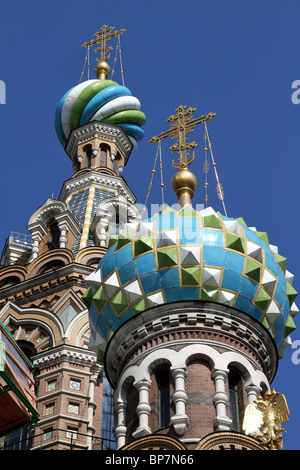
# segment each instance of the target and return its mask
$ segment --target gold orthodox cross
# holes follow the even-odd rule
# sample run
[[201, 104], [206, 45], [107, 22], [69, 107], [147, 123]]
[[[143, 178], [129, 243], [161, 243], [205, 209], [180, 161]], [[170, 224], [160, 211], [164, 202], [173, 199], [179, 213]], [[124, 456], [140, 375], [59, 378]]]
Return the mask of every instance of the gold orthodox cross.
[[108, 27], [107, 25], [103, 25], [100, 29], [101, 30], [97, 32], [92, 36], [95, 38], [90, 41], [83, 44], [82, 47], [89, 47], [95, 44], [100, 45], [99, 47], [94, 50], [95, 53], [99, 52], [99, 50], [101, 54], [100, 59], [101, 62], [105, 62], [110, 58], [110, 53], [114, 48], [105, 44], [114, 37], [118, 37], [126, 31], [125, 29], [115, 30], [115, 27]]
[[208, 113], [207, 115], [194, 119], [193, 114], [196, 108], [188, 107], [181, 105], [176, 109], [176, 114], [171, 115], [166, 121], [170, 123], [170, 128], [168, 131], [164, 132], [159, 135], [152, 138], [148, 143], [155, 143], [162, 140], [167, 137], [176, 138], [178, 142], [169, 148], [172, 154], [176, 151], [179, 153], [179, 163], [172, 162], [174, 167], [179, 170], [187, 168], [192, 162], [194, 159], [194, 151], [191, 157], [188, 158], [188, 151], [193, 149], [199, 145], [195, 142], [187, 143], [187, 136], [189, 132], [193, 131], [195, 126], [200, 123], [204, 123], [206, 121], [211, 120], [215, 117], [216, 113]]

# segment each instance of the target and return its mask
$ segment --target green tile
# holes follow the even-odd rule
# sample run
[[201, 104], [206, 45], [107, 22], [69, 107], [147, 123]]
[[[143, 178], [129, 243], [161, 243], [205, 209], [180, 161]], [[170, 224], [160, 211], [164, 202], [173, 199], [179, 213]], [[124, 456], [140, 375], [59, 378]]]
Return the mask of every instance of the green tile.
[[136, 313], [138, 313], [145, 310], [149, 308], [149, 307], [145, 299], [143, 299], [141, 300], [132, 306]]
[[228, 248], [239, 252], [244, 253], [244, 239], [237, 235], [229, 233], [226, 233], [226, 247]]
[[95, 304], [99, 312], [102, 309], [107, 300], [103, 287], [101, 286], [96, 293], [93, 298]]
[[268, 237], [266, 232], [255, 231], [255, 234], [268, 245], [269, 245], [269, 242]]
[[88, 288], [84, 294], [83, 293], [82, 299], [87, 308], [89, 309], [93, 299], [93, 296], [91, 287], [88, 287]]
[[114, 235], [110, 237], [108, 245], [108, 249], [112, 247], [118, 240], [118, 235]]
[[277, 263], [280, 267], [284, 273], [285, 273], [287, 266], [287, 258], [284, 257], [276, 253], [274, 253], [275, 258]]
[[183, 209], [179, 211], [178, 216], [181, 217], [192, 216], [196, 216], [197, 214], [196, 210], [191, 206], [190, 205], [186, 205]]
[[261, 322], [263, 325], [264, 326], [268, 329], [270, 328], [270, 325], [266, 318], [267, 317], [263, 317], [263, 320], [262, 318]]
[[290, 316], [289, 315], [286, 323], [285, 326], [285, 337], [289, 336], [296, 328], [296, 326], [292, 317]]
[[135, 256], [138, 256], [142, 254], [153, 250], [154, 244], [153, 239], [151, 235], [150, 235], [143, 237], [135, 241]]
[[281, 345], [277, 348], [278, 353], [278, 357], [279, 361], [281, 359], [283, 359], [283, 345]]
[[209, 228], [213, 228], [220, 229], [222, 228], [221, 223], [218, 217], [214, 215], [211, 215], [203, 217], [203, 226]]
[[117, 246], [117, 250], [131, 243], [133, 235], [133, 232], [125, 233], [123, 233], [119, 234]]
[[198, 286], [200, 282], [200, 267], [186, 267], [188, 268], [183, 268], [181, 269], [181, 273], [182, 285], [189, 286], [187, 285]]
[[267, 309], [271, 296], [261, 287], [258, 292], [255, 299], [255, 303], [260, 309], [264, 311]]
[[295, 300], [297, 296], [297, 292], [288, 281], [287, 284], [287, 295], [290, 305], [292, 305]]
[[158, 267], [161, 268], [171, 267], [172, 266], [177, 265], [177, 251], [176, 247], [172, 248], [171, 248], [163, 250], [157, 250]]
[[248, 259], [247, 260], [245, 270], [245, 274], [252, 279], [257, 282], [260, 282], [261, 272], [261, 268], [255, 261]]
[[172, 207], [168, 206], [162, 211], [163, 216], [165, 214], [173, 213], [176, 212]]
[[116, 295], [111, 301], [116, 312], [119, 314], [128, 306], [127, 300], [126, 299], [121, 290]]
[[235, 220], [240, 223], [240, 224], [246, 226], [247, 228], [247, 225], [243, 218], [241, 217], [233, 219]]
[[201, 290], [200, 299], [204, 301], [206, 300], [209, 301], [217, 301], [218, 291], [218, 290], [206, 288], [202, 288]]

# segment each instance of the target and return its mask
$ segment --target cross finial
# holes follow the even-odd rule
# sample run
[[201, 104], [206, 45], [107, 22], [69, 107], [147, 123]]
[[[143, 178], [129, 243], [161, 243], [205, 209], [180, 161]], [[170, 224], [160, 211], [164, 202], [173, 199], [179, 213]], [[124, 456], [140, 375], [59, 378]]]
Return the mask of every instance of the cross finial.
[[176, 151], [179, 153], [179, 162], [177, 163], [173, 162], [173, 166], [177, 169], [183, 169], [188, 167], [194, 159], [194, 153], [188, 158], [189, 152], [187, 151], [196, 148], [198, 144], [194, 141], [190, 143], [187, 142], [187, 136], [189, 132], [193, 131], [196, 125], [212, 119], [217, 114], [213, 113], [210, 113], [205, 116], [202, 115], [200, 118], [194, 119], [193, 114], [197, 108], [195, 108], [180, 105], [176, 110], [176, 114], [171, 115], [166, 121], [171, 123], [170, 130], [153, 137], [150, 141], [150, 143], [155, 143], [167, 137], [176, 138], [178, 142], [169, 148], [172, 154]]
[[103, 25], [98, 32], [95, 33], [90, 41], [83, 44], [82, 47], [87, 48], [96, 45], [100, 45], [94, 49], [95, 54], [96, 53], [100, 52], [100, 59], [96, 58], [98, 64], [95, 69], [97, 74], [98, 78], [105, 79], [109, 73], [110, 69], [107, 61], [110, 57], [110, 53], [114, 48], [110, 46], [107, 46], [107, 42], [111, 40], [113, 37], [117, 37], [123, 34], [127, 29], [115, 30], [115, 27]]
[[172, 162], [174, 167], [179, 171], [172, 177], [172, 187], [182, 207], [187, 204], [191, 204], [191, 200], [197, 187], [197, 178], [189, 171], [188, 167], [195, 158], [194, 153], [189, 157], [188, 151], [196, 148], [198, 144], [194, 141], [190, 143], [187, 142], [187, 135], [192, 131], [197, 124], [206, 122], [207, 120], [211, 120], [217, 114], [211, 113], [196, 119], [193, 118], [193, 114], [196, 108], [188, 107], [181, 105], [176, 110], [176, 114], [171, 115], [167, 120], [170, 124], [170, 130], [153, 137], [150, 141], [150, 143], [155, 143], [160, 141], [167, 137], [176, 138], [178, 142], [169, 148], [171, 153], [178, 152], [179, 156], [178, 162]]

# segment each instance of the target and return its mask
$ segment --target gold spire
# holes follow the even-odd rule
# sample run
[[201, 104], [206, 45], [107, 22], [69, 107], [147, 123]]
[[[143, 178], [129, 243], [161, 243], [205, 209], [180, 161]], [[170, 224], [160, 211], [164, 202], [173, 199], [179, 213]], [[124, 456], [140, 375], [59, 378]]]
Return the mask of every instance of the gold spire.
[[198, 144], [195, 142], [187, 143], [187, 134], [195, 129], [194, 128], [197, 124], [206, 122], [207, 120], [211, 120], [217, 114], [211, 113], [196, 119], [193, 118], [193, 114], [196, 108], [187, 108], [186, 106], [180, 105], [176, 110], [176, 114], [171, 115], [166, 121], [171, 123], [169, 130], [157, 136], [154, 136], [150, 141], [150, 143], [155, 143], [162, 140], [167, 137], [176, 138], [178, 142], [169, 148], [171, 153], [178, 152], [179, 156], [178, 162], [172, 162], [173, 166], [179, 171], [172, 177], [172, 187], [182, 208], [186, 204], [191, 204], [191, 200], [197, 187], [197, 180], [195, 176], [188, 168], [195, 158], [194, 151], [190, 158], [188, 151], [196, 148]]
[[101, 80], [105, 80], [108, 76], [110, 72], [110, 67], [107, 61], [110, 57], [110, 53], [114, 48], [105, 44], [114, 37], [118, 37], [123, 34], [127, 30], [123, 29], [119, 30], [120, 31], [115, 30], [115, 27], [108, 27], [107, 25], [103, 25], [100, 29], [101, 30], [97, 32], [92, 36], [95, 38], [88, 42], [86, 42], [81, 46], [85, 48], [93, 46], [96, 44], [100, 46], [93, 50], [96, 53], [100, 52], [100, 59], [97, 58], [97, 64], [95, 70], [97, 78]]

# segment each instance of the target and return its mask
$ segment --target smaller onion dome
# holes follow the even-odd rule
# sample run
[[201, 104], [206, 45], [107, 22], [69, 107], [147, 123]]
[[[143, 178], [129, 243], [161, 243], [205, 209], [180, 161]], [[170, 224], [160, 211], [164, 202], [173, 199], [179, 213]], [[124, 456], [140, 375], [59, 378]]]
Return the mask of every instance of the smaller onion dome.
[[293, 277], [286, 269], [287, 259], [277, 253], [277, 248], [269, 244], [268, 237], [266, 233], [247, 227], [243, 219], [233, 219], [216, 212], [210, 207], [197, 212], [189, 204], [176, 211], [169, 207], [159, 214], [139, 223], [127, 224], [122, 232], [110, 241], [111, 246], [101, 261], [95, 272], [86, 278], [87, 291], [84, 295], [84, 300], [89, 309], [91, 332], [91, 337], [95, 348], [103, 349], [111, 336], [124, 322], [138, 314], [158, 305], [176, 302], [193, 301], [213, 302], [225, 305], [245, 313], [262, 324], [268, 330], [278, 349], [280, 357], [283, 349], [289, 344], [289, 335], [296, 328], [293, 319], [298, 310], [294, 302], [297, 293], [292, 286]]
[[99, 121], [116, 125], [122, 128], [132, 142], [135, 148], [138, 141], [142, 140], [144, 132], [141, 126], [146, 122], [146, 115], [140, 110], [141, 104], [139, 100], [133, 96], [129, 89], [111, 80], [107, 80], [91, 79], [83, 82], [72, 88], [62, 97], [57, 106], [55, 118], [55, 129], [59, 140], [63, 146], [65, 146], [72, 130], [93, 121]]

